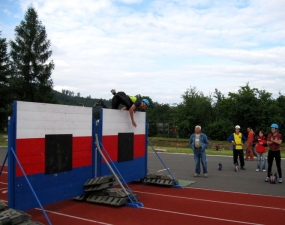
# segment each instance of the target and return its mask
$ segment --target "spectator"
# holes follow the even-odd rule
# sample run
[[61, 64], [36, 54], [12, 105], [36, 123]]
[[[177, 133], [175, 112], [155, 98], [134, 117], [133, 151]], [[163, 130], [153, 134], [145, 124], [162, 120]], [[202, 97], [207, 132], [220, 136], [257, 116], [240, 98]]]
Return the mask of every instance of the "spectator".
[[190, 136], [189, 145], [190, 143], [190, 148], [192, 149], [194, 153], [195, 169], [195, 173], [194, 177], [200, 176], [200, 162], [202, 163], [204, 178], [208, 177], [207, 166], [207, 162], [205, 149], [207, 149], [209, 143], [208, 140], [207, 136], [203, 133], [201, 131], [201, 126], [197, 125], [195, 128], [195, 133]]
[[245, 160], [248, 160], [249, 157], [252, 162], [253, 158], [253, 147], [254, 137], [254, 133], [252, 129], [250, 128], [252, 127], [248, 127], [247, 129], [248, 133], [247, 139], [246, 152], [246, 156]]
[[260, 130], [259, 132], [259, 136], [257, 138], [256, 148], [257, 156], [257, 167], [256, 171], [261, 171], [261, 168], [264, 173], [266, 170], [266, 153], [267, 141], [263, 130]]
[[239, 157], [240, 165], [240, 169], [242, 170], [246, 170], [244, 166], [245, 166], [244, 160], [243, 145], [246, 141], [246, 137], [241, 133], [240, 132], [240, 127], [241, 126], [237, 125], [235, 127], [235, 133], [231, 134], [227, 139], [227, 141], [232, 143], [233, 153], [233, 157], [234, 165], [238, 165], [238, 159]]
[[279, 183], [282, 183], [282, 179], [281, 162], [281, 157], [280, 146], [282, 142], [282, 135], [278, 132], [279, 126], [276, 124], [272, 124], [271, 127], [271, 134], [268, 135], [267, 139], [267, 143], [269, 147], [268, 156], [268, 167], [267, 176], [265, 180], [265, 182], [268, 182], [269, 181], [269, 177], [271, 173], [273, 161], [275, 157], [275, 159], [279, 177]]

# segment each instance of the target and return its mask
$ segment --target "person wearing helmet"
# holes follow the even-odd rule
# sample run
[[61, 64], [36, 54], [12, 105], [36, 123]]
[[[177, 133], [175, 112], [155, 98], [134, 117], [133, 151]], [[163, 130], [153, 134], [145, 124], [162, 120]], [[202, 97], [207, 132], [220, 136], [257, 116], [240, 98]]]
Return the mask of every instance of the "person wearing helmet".
[[235, 127], [235, 133], [231, 134], [227, 139], [228, 142], [232, 143], [233, 153], [233, 157], [234, 165], [238, 165], [238, 159], [239, 157], [240, 164], [240, 168], [241, 170], [245, 170], [244, 156], [243, 149], [243, 145], [246, 141], [246, 137], [241, 133], [240, 132], [240, 127], [241, 126], [237, 125]]
[[[148, 108], [150, 104], [148, 99], [143, 99], [141, 100], [134, 96], [130, 96], [125, 94], [125, 92], [116, 92], [116, 90], [112, 88], [111, 93], [114, 95], [112, 99], [112, 109], [118, 109], [120, 105], [124, 105], [125, 106], [121, 109], [124, 110], [128, 110], [129, 112], [132, 124], [132, 125], [136, 127], [137, 125], [134, 119], [134, 113], [136, 109], [143, 109], [143, 110]], [[101, 98], [94, 106], [95, 107], [99, 105], [100, 105], [104, 108], [108, 108], [107, 107]]]
[[268, 167], [267, 176], [265, 180], [265, 182], [268, 182], [272, 170], [272, 166], [274, 158], [275, 158], [277, 169], [279, 177], [279, 183], [282, 183], [282, 179], [281, 162], [281, 157], [280, 146], [282, 142], [282, 135], [278, 132], [279, 126], [276, 124], [272, 124], [271, 127], [271, 135], [270, 133], [267, 137], [267, 144], [269, 147], [268, 155], [267, 157], [268, 163]]

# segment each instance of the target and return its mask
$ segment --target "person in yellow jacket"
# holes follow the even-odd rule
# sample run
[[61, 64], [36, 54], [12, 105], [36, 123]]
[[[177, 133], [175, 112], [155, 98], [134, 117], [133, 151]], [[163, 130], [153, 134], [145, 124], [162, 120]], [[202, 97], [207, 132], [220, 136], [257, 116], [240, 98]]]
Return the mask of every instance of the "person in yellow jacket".
[[232, 143], [233, 153], [233, 157], [234, 165], [238, 165], [238, 156], [239, 158], [240, 164], [240, 168], [241, 170], [245, 170], [244, 156], [243, 149], [243, 145], [246, 141], [246, 137], [240, 132], [240, 127], [241, 126], [237, 125], [235, 127], [235, 133], [231, 134], [227, 139], [228, 142]]

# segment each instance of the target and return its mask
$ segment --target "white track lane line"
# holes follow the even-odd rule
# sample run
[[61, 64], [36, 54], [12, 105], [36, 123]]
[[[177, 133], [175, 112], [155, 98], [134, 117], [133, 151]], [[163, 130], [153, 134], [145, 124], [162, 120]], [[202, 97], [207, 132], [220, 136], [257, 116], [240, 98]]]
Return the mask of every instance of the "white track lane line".
[[157, 171], [157, 172], [161, 172], [166, 170], [171, 168], [166, 168], [168, 169], [162, 169]]
[[256, 208], [260, 208], [276, 210], [285, 210], [285, 208], [269, 207], [265, 206], [253, 205], [237, 203], [227, 202], [211, 200], [195, 198], [183, 197], [179, 196], [167, 195], [154, 193], [146, 192], [136, 191], [132, 191], [135, 192], [146, 194], [155, 195], [164, 197], [177, 198], [190, 200], [199, 201], [209, 202], [223, 204], [233, 205], [240, 206], [252, 207]]
[[[184, 213], [177, 212], [165, 210], [158, 209], [146, 207], [142, 207], [141, 209], [145, 209], [149, 210], [162, 212], [188, 216], [201, 218], [215, 220], [224, 221], [233, 223], [237, 223], [253, 225], [262, 225], [264, 224], [253, 223], [241, 221], [231, 220], [219, 218], [203, 216], [199, 215]], [[48, 210], [45, 210], [46, 212], [63, 216], [80, 220], [85, 221], [102, 224], [103, 225], [113, 225], [111, 224], [110, 224], [93, 220], [91, 220], [83, 218], [70, 215], [56, 212]], [[40, 208], [36, 208], [34, 209], [42, 211], [41, 210]], [[2, 200], [7, 203], [9, 202], [4, 200]]]
[[234, 193], [246, 195], [253, 195], [265, 197], [270, 197], [281, 198], [285, 198], [284, 196], [268, 195], [260, 194], [250, 193], [238, 192], [230, 191], [220, 190], [208, 189], [204, 188], [192, 187], [186, 187], [184, 188], [191, 189], [196, 189], [210, 191], [223, 192], [230, 193]]
[[[62, 213], [52, 211], [48, 210], [46, 210], [44, 211], [49, 213], [58, 215], [71, 218], [80, 220], [94, 223], [105, 225], [113, 225], [111, 224], [102, 222], [88, 219], [80, 217], [78, 217]], [[34, 208], [37, 210], [42, 211], [40, 208]], [[5, 200], [1, 200], [3, 201], [7, 203], [9, 202]]]
[[146, 209], [149, 210], [162, 212], [174, 214], [181, 215], [189, 216], [193, 217], [197, 217], [207, 219], [223, 221], [227, 222], [236, 223], [252, 225], [262, 225], [264, 224], [253, 223], [242, 221], [240, 221], [225, 219], [213, 217], [204, 216], [193, 214], [183, 213], [171, 211], [158, 209], [145, 207], [142, 207], [142, 209]]
[[[88, 219], [80, 217], [74, 216], [67, 214], [56, 212], [48, 210], [44, 210], [49, 213], [58, 215], [66, 217], [80, 220], [89, 222], [96, 223], [104, 225], [113, 225], [111, 224], [102, 222]], [[34, 208], [37, 210], [43, 211], [39, 208]]]

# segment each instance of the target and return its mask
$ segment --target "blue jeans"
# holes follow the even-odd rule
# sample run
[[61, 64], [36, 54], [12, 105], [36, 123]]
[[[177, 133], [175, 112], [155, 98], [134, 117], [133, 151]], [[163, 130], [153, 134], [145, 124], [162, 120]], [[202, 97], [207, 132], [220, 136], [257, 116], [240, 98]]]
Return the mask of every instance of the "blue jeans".
[[200, 162], [202, 163], [203, 169], [203, 174], [208, 173], [207, 170], [207, 165], [206, 154], [205, 150], [194, 149], [194, 154], [195, 168], [195, 172], [198, 174], [200, 174], [201, 170], [200, 172]]
[[262, 164], [262, 170], [266, 170], [266, 153], [257, 153], [257, 169], [259, 169], [260, 171], [261, 167], [261, 162]]

